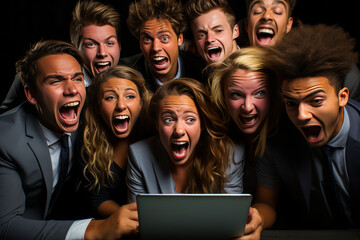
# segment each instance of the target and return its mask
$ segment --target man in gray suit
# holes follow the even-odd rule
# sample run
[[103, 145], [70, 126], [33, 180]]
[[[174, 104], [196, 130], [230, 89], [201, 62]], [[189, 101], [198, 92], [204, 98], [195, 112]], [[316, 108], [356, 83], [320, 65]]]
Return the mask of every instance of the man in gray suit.
[[[63, 200], [62, 194], [67, 183], [73, 178], [71, 169], [76, 163], [71, 159], [74, 135], [78, 127], [80, 114], [85, 101], [86, 93], [83, 74], [81, 68], [83, 60], [79, 52], [73, 45], [59, 41], [44, 41], [36, 44], [17, 65], [17, 70], [22, 80], [27, 101], [18, 107], [0, 116], [0, 128], [2, 135], [0, 142], [0, 239], [90, 239], [97, 238], [116, 239], [128, 234], [136, 232], [138, 225], [137, 219], [136, 204], [126, 205], [108, 219], [102, 220], [95, 220], [89, 219], [74, 221], [63, 221], [49, 220], [58, 218], [56, 210]], [[69, 198], [74, 196], [65, 196]]]

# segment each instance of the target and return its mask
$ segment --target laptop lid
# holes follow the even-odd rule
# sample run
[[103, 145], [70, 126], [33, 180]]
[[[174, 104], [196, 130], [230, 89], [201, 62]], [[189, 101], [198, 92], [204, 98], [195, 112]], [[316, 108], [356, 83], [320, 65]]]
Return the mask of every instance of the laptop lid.
[[240, 236], [243, 234], [252, 198], [251, 194], [141, 194], [136, 196], [138, 210], [140, 233], [141, 239], [229, 239]]

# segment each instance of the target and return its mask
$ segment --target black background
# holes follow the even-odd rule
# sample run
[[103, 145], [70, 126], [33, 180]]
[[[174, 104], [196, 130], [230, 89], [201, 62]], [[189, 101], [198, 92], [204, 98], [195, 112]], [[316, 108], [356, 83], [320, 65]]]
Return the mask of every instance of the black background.
[[[69, 26], [71, 17], [71, 13], [77, 1], [75, 0], [32, 0], [28, 1], [24, 0], [9, 0], [6, 7], [1, 7], [2, 26], [0, 32], [2, 41], [0, 55], [3, 74], [1, 74], [0, 97], [0, 102], [2, 102], [15, 76], [15, 62], [22, 57], [32, 44], [42, 39], [57, 39], [69, 42]], [[344, 28], [353, 38], [360, 39], [359, 31], [360, 15], [355, 0], [298, 0], [293, 13], [294, 20], [300, 20], [304, 23], [311, 24], [323, 23], [328, 24], [336, 24]], [[134, 0], [98, 0], [101, 2], [111, 5], [121, 13], [122, 23], [122, 37], [121, 42], [122, 46], [121, 57], [125, 57], [139, 52], [138, 44], [136, 40], [129, 32], [126, 26], [126, 20], [128, 12], [128, 5]], [[229, 0], [239, 20], [245, 16], [245, 7], [244, 0]], [[357, 40], [356, 50], [359, 50], [360, 40]]]

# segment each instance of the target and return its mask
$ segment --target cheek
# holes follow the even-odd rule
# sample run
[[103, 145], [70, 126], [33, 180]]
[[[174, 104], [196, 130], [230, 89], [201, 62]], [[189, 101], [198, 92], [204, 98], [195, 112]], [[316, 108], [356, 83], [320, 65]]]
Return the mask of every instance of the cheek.
[[254, 101], [254, 105], [257, 107], [258, 111], [264, 114], [266, 114], [267, 113], [269, 108], [269, 103], [268, 105], [269, 101], [265, 98], [263, 99], [258, 99]]
[[82, 52], [85, 58], [91, 63], [94, 58], [95, 58], [96, 53], [97, 52], [93, 49], [82, 48]]
[[242, 106], [242, 101], [238, 100], [235, 100], [227, 99], [226, 103], [228, 110], [229, 114], [232, 115], [237, 115], [240, 110], [241, 104]]

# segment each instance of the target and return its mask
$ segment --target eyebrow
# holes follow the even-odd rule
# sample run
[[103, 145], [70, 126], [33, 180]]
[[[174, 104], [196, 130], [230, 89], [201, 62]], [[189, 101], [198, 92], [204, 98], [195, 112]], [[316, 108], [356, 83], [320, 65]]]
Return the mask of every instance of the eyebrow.
[[[253, 3], [249, 6], [249, 10], [251, 10], [255, 4], [259, 4], [258, 3], [263, 5], [265, 4], [263, 0], [256, 0], [258, 1], [253, 1]], [[286, 4], [285, 4], [284, 0], [276, 0], [272, 5], [280, 4], [284, 5], [285, 9], [286, 8]]]
[[[304, 100], [313, 96], [321, 92], [324, 93], [326, 92], [323, 90], [318, 90], [316, 91], [315, 91], [309, 94], [302, 98], [302, 100]], [[284, 94], [283, 93], [284, 97], [284, 98], [292, 100], [296, 100], [297, 99], [288, 95]]]
[[[43, 82], [47, 80], [48, 79], [54, 78], [57, 79], [61, 79], [65, 77], [62, 75], [56, 74], [52, 74], [54, 75], [49, 75], [44, 78], [43, 81]], [[76, 72], [76, 74], [75, 72], [71, 78], [74, 78], [78, 76], [83, 76], [85, 75], [81, 72]]]
[[[117, 36], [115, 35], [110, 35], [110, 36], [104, 39], [106, 41], [112, 38], [117, 38]], [[86, 40], [90, 40], [95, 42], [99, 42], [97, 41], [92, 38], [88, 37], [84, 37], [84, 41], [86, 38]]]

